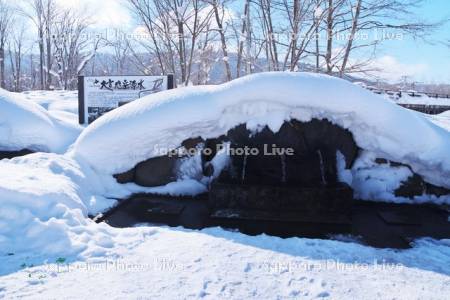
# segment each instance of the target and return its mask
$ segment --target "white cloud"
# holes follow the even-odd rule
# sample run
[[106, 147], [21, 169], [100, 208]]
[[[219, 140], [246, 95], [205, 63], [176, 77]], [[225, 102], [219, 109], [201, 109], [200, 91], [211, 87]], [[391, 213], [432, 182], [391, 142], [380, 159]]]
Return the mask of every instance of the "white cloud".
[[115, 28], [117, 27], [126, 28], [131, 24], [132, 19], [128, 10], [123, 0], [80, 0], [76, 1], [70, 0], [57, 0], [58, 4], [64, 7], [70, 7], [79, 10], [84, 11], [91, 16], [94, 23], [92, 27], [103, 28]]
[[371, 74], [382, 78], [387, 80], [394, 81], [398, 81], [404, 76], [406, 76], [417, 79], [418, 78], [428, 71], [429, 67], [426, 63], [415, 63], [407, 64], [399, 62], [395, 57], [389, 55], [385, 55], [374, 60], [370, 65], [371, 69], [372, 67], [378, 70], [371, 72]]

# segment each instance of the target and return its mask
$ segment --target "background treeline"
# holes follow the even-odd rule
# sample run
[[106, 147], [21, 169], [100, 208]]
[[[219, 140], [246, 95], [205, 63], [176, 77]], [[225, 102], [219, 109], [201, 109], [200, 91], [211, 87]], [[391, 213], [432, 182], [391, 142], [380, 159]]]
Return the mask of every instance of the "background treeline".
[[[351, 79], [359, 75], [372, 75], [376, 70], [373, 63], [377, 50], [383, 42], [389, 39], [403, 38], [407, 35], [425, 39], [440, 24], [423, 21], [414, 12], [422, 4], [421, 0], [122, 0], [123, 6], [133, 17], [134, 23], [132, 27], [104, 28], [95, 21], [89, 7], [67, 7], [59, 5], [57, 0], [23, 0], [13, 4], [6, 0], [0, 0], [0, 87], [15, 91], [38, 89], [75, 89], [78, 75], [123, 74], [174, 74], [178, 85], [219, 83], [251, 73], [265, 71], [305, 71], [320, 72]], [[448, 85], [434, 85], [435, 92], [448, 92]], [[403, 85], [410, 85], [405, 78]]]

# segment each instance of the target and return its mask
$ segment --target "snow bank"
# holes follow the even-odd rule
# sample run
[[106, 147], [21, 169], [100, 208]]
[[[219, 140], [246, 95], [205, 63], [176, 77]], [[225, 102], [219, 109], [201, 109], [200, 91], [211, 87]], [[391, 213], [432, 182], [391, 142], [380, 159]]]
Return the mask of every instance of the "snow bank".
[[450, 188], [450, 133], [434, 124], [421, 114], [398, 106], [390, 101], [346, 81], [325, 75], [302, 73], [273, 72], [247, 76], [219, 86], [205, 86], [181, 88], [147, 96], [117, 109], [96, 121], [83, 132], [76, 142], [73, 152], [75, 156], [86, 160], [93, 168], [102, 173], [111, 174], [127, 171], [139, 162], [158, 155], [161, 149], [174, 149], [186, 138], [200, 136], [204, 138], [217, 137], [238, 124], [245, 123], [250, 130], [257, 130], [266, 125], [274, 132], [278, 131], [283, 122], [290, 119], [308, 121], [313, 118], [326, 119], [352, 132], [358, 146], [380, 157], [410, 165], [414, 171], [431, 183]]
[[425, 116], [431, 120], [432, 122], [448, 131], [450, 131], [450, 110], [440, 114], [434, 115], [423, 115]]
[[435, 105], [450, 106], [450, 99], [448, 98], [438, 98], [430, 97], [424, 94], [422, 94], [419, 96], [414, 96], [416, 97], [411, 96], [405, 92], [406, 93], [402, 93], [402, 95], [396, 102], [400, 104], [409, 104], [430, 105]]
[[22, 92], [23, 97], [27, 100], [38, 104], [48, 111], [62, 111], [69, 112], [74, 114], [78, 114], [78, 91], [48, 91], [36, 90], [34, 91], [28, 91]]
[[38, 104], [48, 111], [49, 114], [57, 119], [74, 125], [78, 127], [81, 127], [78, 122], [79, 121], [78, 114], [78, 91], [46, 91], [39, 90], [35, 91], [26, 91], [21, 94], [29, 101]]
[[23, 95], [0, 90], [0, 150], [14, 151], [27, 148], [36, 151], [53, 152], [60, 153], [65, 152], [69, 145], [71, 145], [78, 136], [81, 131], [81, 127], [69, 123], [63, 118], [57, 118], [53, 117], [44, 109], [40, 106], [30, 101], [27, 101]]
[[97, 176], [89, 167], [66, 156], [48, 153], [36, 153], [22, 157], [0, 161], [0, 256], [9, 253], [27, 253], [44, 254], [50, 256], [54, 254], [74, 255], [90, 248], [109, 247], [111, 238], [109, 233], [103, 231], [106, 225], [97, 225], [87, 217], [112, 206], [117, 202], [110, 197], [120, 198], [126, 196], [128, 192], [120, 188], [113, 178]]

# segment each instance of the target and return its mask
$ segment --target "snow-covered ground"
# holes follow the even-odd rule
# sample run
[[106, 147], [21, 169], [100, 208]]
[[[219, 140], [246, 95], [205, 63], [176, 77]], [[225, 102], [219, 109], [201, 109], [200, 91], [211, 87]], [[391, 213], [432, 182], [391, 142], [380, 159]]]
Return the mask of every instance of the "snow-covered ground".
[[63, 119], [68, 122], [78, 125], [78, 91], [43, 91], [38, 90], [34, 91], [26, 91], [22, 93], [24, 98], [37, 104], [38, 104], [48, 111], [48, 113], [58, 119]]
[[[285, 73], [255, 76], [217, 87], [191, 88], [151, 95], [109, 113], [84, 130], [74, 145], [70, 146], [82, 128], [58, 115], [74, 113], [75, 93], [37, 92], [24, 96], [3, 92], [0, 99], [0, 140], [3, 147], [17, 148], [40, 145], [36, 150], [67, 153], [37, 153], [0, 162], [0, 298], [63, 299], [84, 299], [92, 297], [99, 299], [207, 298], [214, 299], [287, 299], [291, 298], [368, 299], [380, 298], [413, 299], [447, 299], [450, 292], [450, 240], [418, 239], [411, 250], [374, 249], [351, 241], [318, 240], [302, 238], [283, 239], [264, 235], [253, 237], [217, 228], [194, 231], [177, 228], [153, 227], [145, 224], [135, 228], [119, 229], [96, 223], [88, 218], [117, 203], [116, 201], [142, 189], [133, 184], [119, 185], [112, 176], [114, 172], [125, 171], [138, 161], [152, 157], [155, 143], [163, 147], [197, 135], [214, 136], [241, 122], [246, 122], [254, 131], [266, 124], [275, 131], [285, 120], [295, 117], [305, 121], [315, 117], [326, 118], [352, 131], [358, 144], [365, 149], [352, 170], [341, 169], [341, 175], [355, 187], [369, 188], [369, 199], [372, 195], [391, 197], [395, 184], [411, 175], [411, 171], [386, 165], [374, 168], [374, 157], [392, 158], [397, 161], [411, 164], [418, 173], [445, 186], [450, 185], [450, 132], [434, 124], [442, 121], [430, 120], [422, 114], [406, 110], [369, 92], [337, 79], [322, 76], [303, 74], [293, 75]], [[156, 189], [160, 192], [173, 193], [179, 191], [201, 192], [205, 183], [202, 178], [195, 179], [197, 158], [193, 157], [186, 165], [186, 178]], [[426, 199], [417, 200], [443, 203], [447, 199]], [[418, 135], [424, 136], [426, 140], [417, 140]]]
[[450, 131], [450, 111], [447, 111], [437, 115], [426, 115], [432, 122], [441, 127], [446, 129], [446, 130]]
[[54, 115], [41, 106], [28, 100], [23, 94], [11, 93], [4, 90], [0, 90], [0, 150], [14, 151], [23, 149], [27, 149], [35, 151], [40, 151], [62, 153], [66, 152], [67, 148], [73, 143], [83, 129], [79, 125], [75, 123], [61, 111]]
[[[41, 299], [134, 299], [335, 299], [447, 299], [450, 292], [450, 241], [419, 240], [413, 249], [400, 251], [375, 249], [352, 243], [298, 238], [283, 239], [264, 235], [253, 237], [216, 228], [193, 231], [176, 228], [142, 227], [122, 231], [127, 232], [128, 243], [111, 249], [110, 254], [81, 261], [65, 261], [62, 256], [57, 265], [53, 259], [46, 264], [29, 267], [3, 276], [0, 281], [0, 294], [7, 299], [25, 297]], [[0, 261], [3, 265], [12, 259], [18, 264], [30, 265], [32, 259], [17, 260], [12, 257], [3, 257]], [[130, 235], [137, 238], [131, 240]]]
[[400, 104], [414, 104], [431, 105], [435, 105], [450, 106], [450, 99], [448, 98], [430, 97], [424, 94], [422, 94], [419, 96], [412, 96], [406, 93], [403, 93], [402, 96], [396, 102]]

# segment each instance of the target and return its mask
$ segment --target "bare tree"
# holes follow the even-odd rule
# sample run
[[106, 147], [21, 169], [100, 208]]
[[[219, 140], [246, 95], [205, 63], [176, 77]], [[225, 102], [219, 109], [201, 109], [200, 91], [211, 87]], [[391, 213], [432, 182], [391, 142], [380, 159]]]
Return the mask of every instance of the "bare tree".
[[[251, 35], [250, 12], [250, 7], [251, 3], [250, 0], [245, 0], [244, 9], [243, 13], [241, 17], [241, 27], [240, 31], [237, 35], [238, 44], [236, 72], [236, 77], [240, 77], [241, 67], [244, 51], [244, 42], [247, 42], [247, 55], [249, 55], [250, 49], [249, 45], [251, 42]], [[247, 62], [247, 66], [249, 65]]]
[[68, 9], [61, 12], [59, 17], [54, 26], [54, 33], [52, 36], [52, 40], [54, 48], [54, 59], [56, 63], [57, 71], [53, 74], [58, 80], [61, 88], [66, 89], [75, 87], [77, 77], [86, 65], [88, 61], [93, 58], [97, 50], [100, 40], [94, 41], [93, 49], [89, 50], [87, 49], [90, 45], [89, 40], [84, 34], [91, 23], [89, 17], [82, 12], [76, 12]]
[[12, 24], [12, 20], [13, 12], [12, 8], [7, 4], [5, 0], [0, 0], [0, 78], [0, 84], [1, 88], [6, 88], [5, 65], [5, 50], [6, 46], [9, 36]]
[[231, 72], [231, 68], [230, 68], [228, 51], [226, 35], [224, 26], [225, 6], [226, 1], [222, 1], [220, 4], [218, 0], [212, 0], [209, 2], [213, 8], [216, 23], [218, 32], [220, 36], [221, 46], [223, 54], [223, 61], [225, 69], [226, 76], [226, 80], [229, 81], [232, 79]]
[[[439, 26], [440, 22], [433, 23], [422, 20], [415, 14], [414, 10], [422, 4], [424, 0], [328, 0], [325, 6], [327, 13], [327, 17], [324, 21], [327, 35], [326, 47], [326, 51], [323, 56], [326, 64], [326, 72], [330, 74], [337, 72], [341, 77], [346, 73], [369, 71], [370, 60], [374, 57], [375, 46], [390, 38], [384, 36], [386, 29], [392, 35], [398, 34], [405, 35], [410, 35], [416, 38], [425, 38], [429, 32]], [[367, 55], [365, 60], [355, 60], [350, 63], [352, 55], [356, 50], [372, 49], [372, 55]]]
[[[8, 49], [10, 59], [10, 63], [12, 79], [12, 89], [16, 92], [22, 91], [22, 64], [23, 58], [27, 52], [24, 49], [25, 33], [26, 29], [24, 24], [20, 25], [22, 26], [17, 26], [10, 41]], [[31, 63], [30, 68], [34, 67]]]
[[[45, 77], [50, 77], [51, 61], [51, 26], [55, 19], [56, 11], [56, 7], [53, 0], [31, 0], [33, 1], [28, 1], [29, 7], [23, 8], [23, 13], [33, 22], [37, 29], [39, 54], [39, 63], [40, 85], [41, 90], [49, 87], [51, 79]], [[47, 53], [47, 57], [45, 57]]]
[[198, 41], [202, 35], [206, 34], [206, 28], [209, 28], [213, 12], [210, 5], [204, 1], [196, 0], [128, 0], [131, 11], [136, 15], [142, 26], [144, 26], [149, 36], [146, 47], [157, 57], [162, 70], [165, 72], [169, 71], [175, 74], [181, 83], [185, 85], [190, 82], [195, 57], [199, 55]]

